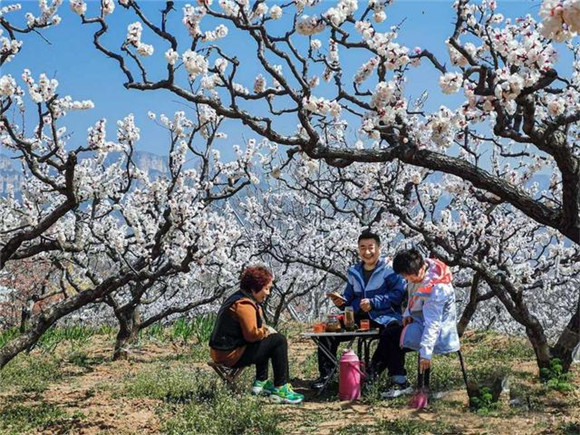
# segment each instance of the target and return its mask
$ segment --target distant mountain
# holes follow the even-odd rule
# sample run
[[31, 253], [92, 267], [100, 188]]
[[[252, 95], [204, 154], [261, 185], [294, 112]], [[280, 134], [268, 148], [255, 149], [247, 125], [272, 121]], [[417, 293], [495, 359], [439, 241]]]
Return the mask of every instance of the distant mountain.
[[152, 153], [141, 151], [136, 151], [134, 154], [134, 161], [137, 167], [141, 170], [148, 173], [153, 178], [160, 175], [167, 175], [169, 172], [168, 162], [166, 157], [157, 155]]
[[23, 180], [23, 175], [19, 168], [18, 161], [14, 160], [9, 157], [4, 155], [0, 155], [0, 195], [5, 195], [11, 188], [16, 193], [20, 191]]
[[[16, 160], [4, 155], [0, 154], [0, 196], [6, 195], [10, 187], [17, 196], [21, 190], [21, 186], [23, 182], [24, 178], [22, 174], [20, 163]], [[152, 153], [141, 151], [135, 151], [133, 158], [138, 168], [150, 174], [151, 178], [155, 178], [159, 176], [168, 174], [169, 170], [168, 165], [167, 158]], [[116, 160], [116, 156], [109, 156], [111, 162]]]

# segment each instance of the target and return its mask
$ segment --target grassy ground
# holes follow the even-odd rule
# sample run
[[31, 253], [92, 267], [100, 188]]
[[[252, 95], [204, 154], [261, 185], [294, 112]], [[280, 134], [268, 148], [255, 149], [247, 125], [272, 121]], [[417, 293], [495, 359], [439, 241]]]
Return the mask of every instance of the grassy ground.
[[[298, 406], [273, 405], [265, 398], [258, 398], [245, 394], [233, 395], [206, 364], [208, 357], [207, 345], [197, 343], [206, 341], [210, 330], [209, 321], [199, 319], [194, 322], [180, 322], [169, 328], [155, 327], [143, 334], [129, 361], [111, 362], [114, 333], [109, 327], [95, 330], [80, 328], [52, 331], [28, 354], [20, 355], [0, 372], [0, 433], [14, 434], [29, 433], [96, 433], [240, 434], [244, 433], [259, 434], [311, 433], [316, 434], [460, 434], [467, 433], [554, 434], [580, 434], [580, 395], [578, 367], [573, 368], [573, 377], [548, 384], [539, 382], [532, 352], [525, 340], [488, 333], [469, 332], [462, 342], [469, 377], [481, 384], [504, 378], [504, 391], [497, 402], [483, 401], [478, 410], [470, 409], [456, 356], [436, 356], [431, 384], [433, 391], [444, 392], [441, 398], [431, 400], [428, 408], [420, 412], [407, 408], [408, 398], [391, 401], [380, 400], [380, 392], [386, 388], [385, 378], [367, 390], [362, 400], [352, 403], [338, 401], [335, 382], [324, 395], [318, 396], [308, 389], [308, 381], [316, 377], [316, 349], [311, 341], [300, 338], [301, 326], [293, 325], [282, 328], [290, 340], [291, 379], [296, 389], [306, 395], [306, 402]], [[241, 387], [248, 392], [253, 378], [253, 369], [247, 369], [241, 377]], [[410, 354], [407, 359], [409, 373], [415, 373], [416, 357]], [[0, 336], [1, 346], [9, 332]]]

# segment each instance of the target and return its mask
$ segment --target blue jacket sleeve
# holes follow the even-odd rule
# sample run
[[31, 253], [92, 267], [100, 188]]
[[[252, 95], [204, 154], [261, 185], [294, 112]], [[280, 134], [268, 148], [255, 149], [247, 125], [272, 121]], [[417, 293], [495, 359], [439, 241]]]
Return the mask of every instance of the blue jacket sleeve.
[[382, 310], [391, 309], [393, 304], [400, 307], [405, 293], [405, 284], [403, 279], [399, 274], [392, 273], [385, 278], [384, 287], [384, 291], [372, 298], [371, 302], [373, 309]]
[[347, 284], [343, 293], [343, 297], [344, 297], [346, 301], [345, 305], [347, 306], [351, 306], [353, 301], [355, 297], [354, 290], [352, 283], [350, 281], [351, 279], [349, 275], [347, 278]]

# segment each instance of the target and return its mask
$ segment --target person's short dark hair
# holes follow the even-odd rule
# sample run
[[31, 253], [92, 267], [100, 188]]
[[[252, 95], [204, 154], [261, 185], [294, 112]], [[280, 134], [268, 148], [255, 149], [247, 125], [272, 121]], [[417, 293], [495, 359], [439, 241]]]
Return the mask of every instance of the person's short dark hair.
[[394, 272], [400, 275], [418, 275], [425, 262], [423, 256], [419, 250], [415, 248], [399, 251], [394, 257], [392, 265]]
[[245, 269], [242, 273], [240, 281], [240, 287], [242, 291], [256, 293], [260, 291], [273, 279], [273, 275], [271, 271], [267, 268], [263, 266], [257, 265], [259, 266], [252, 266]]
[[357, 243], [358, 243], [362, 240], [367, 239], [371, 239], [375, 240], [378, 246], [380, 246], [380, 239], [379, 235], [369, 230], [365, 230], [359, 235], [358, 239]]

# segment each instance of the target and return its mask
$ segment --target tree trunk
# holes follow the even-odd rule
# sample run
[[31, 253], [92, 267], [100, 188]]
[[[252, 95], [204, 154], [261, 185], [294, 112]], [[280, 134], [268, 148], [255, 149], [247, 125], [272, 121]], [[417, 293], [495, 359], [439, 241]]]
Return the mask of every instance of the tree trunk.
[[544, 334], [538, 334], [538, 332], [535, 328], [527, 327], [526, 325], [526, 334], [532, 345], [536, 356], [537, 364], [539, 369], [546, 368], [550, 368], [550, 361], [552, 357], [549, 344]]
[[42, 335], [46, 331], [59, 319], [100, 298], [127, 284], [130, 280], [134, 278], [133, 274], [129, 273], [119, 278], [110, 278], [104, 281], [93, 289], [81, 292], [50, 307], [44, 312], [32, 317], [29, 330], [0, 348], [0, 370], [9, 362], [21, 352], [34, 345]]
[[552, 351], [553, 356], [562, 360], [563, 371], [568, 372], [573, 361], [575, 350], [580, 343], [580, 297], [579, 299], [575, 313], [572, 317], [564, 329]]
[[114, 312], [119, 322], [119, 329], [116, 340], [113, 356], [113, 360], [127, 360], [129, 355], [128, 349], [130, 345], [135, 343], [137, 339], [141, 324], [139, 305], [134, 305], [130, 304]]
[[470, 292], [468, 304], [466, 306], [457, 325], [457, 329], [459, 337], [462, 336], [476, 310], [478, 303], [478, 289], [480, 280], [480, 276], [477, 272], [473, 277], [473, 281], [470, 288]]
[[41, 316], [32, 324], [27, 332], [22, 334], [17, 338], [9, 342], [0, 349], [0, 369], [1, 369], [16, 356], [23, 351], [31, 348], [38, 340], [50, 327], [58, 318], [54, 318]]
[[472, 317], [476, 311], [477, 305], [477, 301], [472, 302], [471, 299], [468, 304], [465, 308], [457, 325], [457, 329], [459, 337], [462, 337]]

